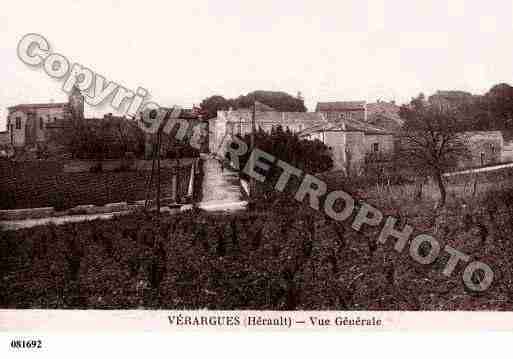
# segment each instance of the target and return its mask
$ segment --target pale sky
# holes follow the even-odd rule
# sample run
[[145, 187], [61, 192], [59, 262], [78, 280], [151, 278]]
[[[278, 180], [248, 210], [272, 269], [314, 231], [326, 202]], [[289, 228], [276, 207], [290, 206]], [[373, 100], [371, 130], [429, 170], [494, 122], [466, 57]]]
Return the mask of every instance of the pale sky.
[[[152, 100], [163, 106], [179, 105], [187, 107], [197, 104], [205, 97], [216, 94], [233, 97], [255, 90], [282, 90], [294, 95], [299, 91], [303, 93], [308, 109], [313, 110], [317, 101], [350, 100], [395, 100], [401, 104], [422, 91], [429, 95], [439, 89], [458, 89], [482, 94], [499, 81], [513, 83], [513, 3], [507, 0], [493, 1], [432, 0], [426, 1], [345, 1], [303, 0], [213, 1], [194, 0], [180, 1], [62, 0], [42, 1], [3, 1], [0, 16], [0, 62], [1, 66], [0, 111], [0, 130], [4, 129], [8, 106], [23, 103], [65, 101], [67, 95], [61, 91], [62, 82], [50, 78], [41, 68], [32, 69], [17, 58], [16, 49], [18, 42], [26, 33], [39, 33], [49, 40], [52, 51], [64, 54], [72, 63], [77, 62], [134, 91], [140, 85], [149, 91]], [[108, 108], [95, 110], [88, 107], [87, 114], [113, 112]]]

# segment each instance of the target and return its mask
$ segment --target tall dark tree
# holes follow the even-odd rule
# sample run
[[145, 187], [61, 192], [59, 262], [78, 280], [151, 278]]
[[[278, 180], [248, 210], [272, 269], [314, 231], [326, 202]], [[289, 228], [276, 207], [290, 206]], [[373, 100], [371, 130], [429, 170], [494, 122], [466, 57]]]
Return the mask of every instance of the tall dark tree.
[[61, 128], [50, 133], [51, 139], [56, 143], [61, 146], [64, 151], [70, 153], [74, 158], [103, 160], [105, 158], [123, 158], [127, 152], [132, 152], [137, 156], [141, 156], [144, 150], [144, 134], [135, 122], [120, 118], [105, 118], [103, 119], [85, 119], [81, 121], [69, 121]]
[[419, 105], [410, 107], [405, 114], [406, 120], [400, 135], [397, 158], [398, 163], [407, 164], [410, 169], [414, 170], [417, 175], [432, 177], [438, 185], [441, 197], [440, 206], [444, 205], [446, 201], [446, 191], [443, 173], [457, 166], [458, 162], [471, 158], [466, 137], [460, 132], [461, 126], [454, 114], [448, 113], [432, 106]]
[[445, 94], [438, 93], [430, 97], [428, 102], [422, 94], [415, 98], [407, 105], [402, 106], [400, 112], [400, 116], [404, 118], [408, 116], [408, 111], [420, 105], [430, 103], [430, 104], [446, 110], [450, 109], [453, 115], [458, 118], [461, 131], [469, 131], [508, 130], [513, 131], [513, 87], [505, 83], [501, 83], [491, 87], [491, 88], [485, 95], [474, 95], [460, 91], [445, 91]]
[[205, 99], [200, 103], [200, 107], [206, 114], [207, 119], [213, 118], [217, 116], [217, 111], [222, 110], [227, 110], [231, 107], [231, 102], [222, 96], [218, 95], [214, 95]]
[[[329, 149], [325, 144], [318, 140], [309, 140], [301, 138], [289, 130], [284, 130], [279, 126], [268, 133], [260, 129], [255, 134], [255, 144], [258, 149], [264, 151], [301, 170], [305, 173], [314, 174], [324, 172], [330, 170], [333, 166], [333, 161]], [[282, 204], [286, 207], [295, 203], [293, 189], [298, 187], [301, 180], [292, 176], [287, 186], [283, 192], [275, 190], [274, 186], [283, 171], [277, 166], [271, 166], [265, 177], [265, 183], [257, 182], [252, 196], [253, 204], [258, 206], [259, 203], [267, 203]], [[243, 171], [249, 159], [251, 151], [249, 151], [244, 155], [239, 157], [240, 174], [241, 178], [248, 180], [249, 176]], [[242, 140], [250, 147], [251, 140], [248, 133]], [[230, 160], [230, 154], [228, 151], [226, 159]], [[259, 197], [261, 201], [257, 200]]]
[[302, 99], [297, 97], [292, 96], [284, 92], [272, 91], [264, 91], [260, 90], [249, 93], [245, 96], [241, 96], [235, 100], [235, 105], [239, 108], [250, 108], [255, 101], [262, 103], [271, 107], [278, 111], [289, 112], [306, 112], [307, 110]]
[[246, 95], [242, 95], [233, 99], [227, 99], [219, 95], [214, 95], [203, 100], [200, 105], [201, 109], [206, 112], [208, 118], [215, 118], [218, 110], [228, 110], [229, 108], [238, 109], [248, 109], [252, 107], [255, 101], [257, 101], [273, 108], [278, 111], [291, 112], [306, 112], [307, 109], [302, 98], [293, 96], [284, 92], [274, 91], [265, 91], [259, 90], [251, 92]]
[[513, 130], [513, 87], [508, 84], [503, 83], [493, 86], [485, 96], [486, 101], [488, 106], [487, 110], [491, 118], [495, 119], [494, 124], [495, 129], [506, 129]]

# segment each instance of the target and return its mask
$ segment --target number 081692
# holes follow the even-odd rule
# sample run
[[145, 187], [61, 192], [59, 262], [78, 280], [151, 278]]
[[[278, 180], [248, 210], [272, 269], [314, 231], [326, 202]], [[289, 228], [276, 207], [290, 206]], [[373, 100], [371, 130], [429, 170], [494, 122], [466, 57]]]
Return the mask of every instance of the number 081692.
[[11, 348], [16, 349], [41, 349], [42, 347], [42, 341], [40, 340], [27, 340], [15, 339], [17, 340], [12, 340], [10, 344]]

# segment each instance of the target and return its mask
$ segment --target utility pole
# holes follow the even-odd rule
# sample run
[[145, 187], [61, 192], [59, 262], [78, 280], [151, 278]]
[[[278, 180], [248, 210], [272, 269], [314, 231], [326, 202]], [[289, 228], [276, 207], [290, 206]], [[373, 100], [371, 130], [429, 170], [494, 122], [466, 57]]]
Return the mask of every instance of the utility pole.
[[160, 208], [161, 202], [160, 204], [161, 188], [161, 165], [160, 161], [161, 155], [162, 130], [162, 128], [158, 130], [157, 139], [157, 217], [160, 217]]
[[152, 150], [151, 156], [152, 160], [152, 164], [151, 173], [146, 184], [146, 191], [145, 198], [144, 211], [146, 212], [150, 206], [151, 202], [151, 189], [153, 185], [154, 174], [155, 170], [155, 138], [153, 137], [154, 138], [150, 138], [152, 142], [151, 144]]
[[[256, 119], [256, 101], [254, 101], [253, 106], [252, 116], [251, 127], [251, 149], [250, 156], [249, 160], [251, 161], [250, 165], [252, 169], [254, 168], [254, 164], [251, 155], [255, 147], [255, 141]], [[254, 195], [256, 188], [255, 184], [255, 180], [252, 176], [250, 179], [250, 200], [252, 196], [254, 200]]]
[[163, 126], [158, 129], [156, 134], [152, 135], [152, 166], [151, 173], [146, 185], [146, 192], [144, 209], [145, 213], [151, 205], [151, 194], [155, 173], [156, 172], [157, 179], [156, 180], [157, 192], [156, 196], [157, 214], [158, 218], [160, 216], [160, 212], [161, 180], [161, 162], [160, 164], [161, 153], [160, 155], [161, 150], [162, 134]]

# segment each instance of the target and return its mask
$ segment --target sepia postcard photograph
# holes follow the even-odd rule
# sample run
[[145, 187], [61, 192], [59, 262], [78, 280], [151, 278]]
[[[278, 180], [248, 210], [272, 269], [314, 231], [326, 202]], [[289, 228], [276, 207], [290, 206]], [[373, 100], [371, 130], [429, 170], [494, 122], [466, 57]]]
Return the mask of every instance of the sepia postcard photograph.
[[192, 0], [188, 1], [17, 1], [4, 1], [0, 19], [0, 329], [6, 335], [10, 352], [43, 347], [40, 339], [9, 336], [10, 332], [97, 330], [330, 332], [434, 330], [513, 330], [513, 12], [512, 2], [428, 1], [265, 1]]

